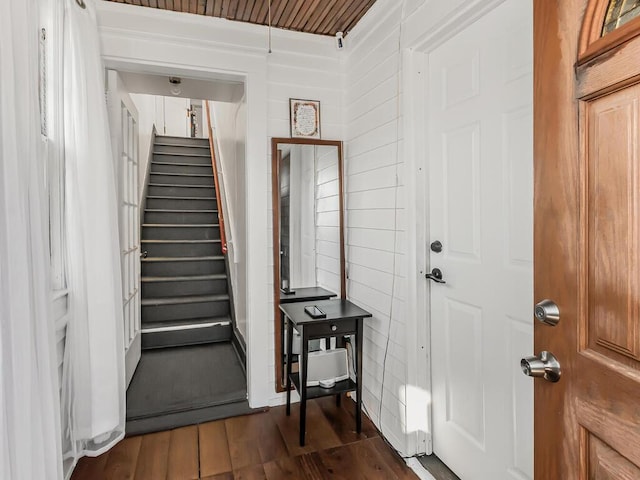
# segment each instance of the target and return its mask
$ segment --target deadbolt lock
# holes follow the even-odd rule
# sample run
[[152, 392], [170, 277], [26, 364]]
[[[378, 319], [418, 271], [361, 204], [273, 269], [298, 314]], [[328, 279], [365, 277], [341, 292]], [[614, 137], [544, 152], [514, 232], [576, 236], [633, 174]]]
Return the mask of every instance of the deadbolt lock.
[[550, 326], [555, 326], [559, 323], [560, 317], [560, 313], [559, 308], [556, 303], [550, 300], [545, 299], [535, 305], [534, 311], [534, 315], [537, 320]]

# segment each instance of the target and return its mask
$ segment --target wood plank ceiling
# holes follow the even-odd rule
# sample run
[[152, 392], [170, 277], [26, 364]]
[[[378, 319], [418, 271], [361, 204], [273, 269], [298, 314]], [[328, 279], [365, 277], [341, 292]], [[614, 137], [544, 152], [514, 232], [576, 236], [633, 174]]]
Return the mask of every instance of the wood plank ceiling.
[[201, 15], [217, 17], [263, 25], [268, 25], [268, 13], [269, 1], [271, 2], [271, 23], [273, 27], [323, 35], [333, 36], [338, 32], [342, 32], [346, 35], [357, 23], [375, 2], [375, 0], [108, 0], [116, 2]]

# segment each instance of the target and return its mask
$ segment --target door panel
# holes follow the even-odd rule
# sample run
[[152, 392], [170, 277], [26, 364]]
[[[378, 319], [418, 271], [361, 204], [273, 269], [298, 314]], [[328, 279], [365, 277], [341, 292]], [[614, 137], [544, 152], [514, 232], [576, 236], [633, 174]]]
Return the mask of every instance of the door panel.
[[615, 361], [621, 360], [620, 355], [638, 361], [638, 348], [640, 340], [638, 333], [639, 316], [638, 305], [633, 299], [638, 298], [640, 273], [637, 251], [639, 245], [637, 222], [639, 193], [638, 148], [638, 105], [640, 98], [640, 86], [635, 86], [605, 96], [589, 102], [586, 108], [588, 127], [588, 166], [587, 239], [589, 260], [588, 265], [588, 347]]
[[121, 258], [124, 332], [126, 383], [129, 385], [141, 356], [140, 277], [140, 257], [139, 170], [139, 134], [136, 108], [127, 92], [123, 90], [123, 85], [117, 72], [110, 70], [107, 74], [107, 92], [114, 161], [118, 182], [119, 219]]
[[608, 1], [566, 0], [534, 3], [535, 97], [535, 299], [552, 298], [560, 307], [561, 319], [557, 326], [535, 325], [535, 349], [552, 351], [562, 364], [562, 378], [557, 384], [535, 381], [535, 479], [640, 479], [640, 387], [639, 338], [640, 280], [638, 251], [640, 247], [640, 193], [640, 159], [638, 143], [640, 79], [640, 22], [633, 20], [619, 30], [600, 38]]
[[531, 479], [533, 474], [533, 386], [520, 372], [519, 359], [533, 348], [531, 317], [533, 292], [532, 133], [532, 14], [530, 2], [508, 0], [431, 52], [428, 61], [429, 226], [430, 242], [440, 240], [443, 245], [442, 253], [430, 252], [430, 268], [440, 268], [447, 283], [430, 285], [434, 452], [464, 480]]

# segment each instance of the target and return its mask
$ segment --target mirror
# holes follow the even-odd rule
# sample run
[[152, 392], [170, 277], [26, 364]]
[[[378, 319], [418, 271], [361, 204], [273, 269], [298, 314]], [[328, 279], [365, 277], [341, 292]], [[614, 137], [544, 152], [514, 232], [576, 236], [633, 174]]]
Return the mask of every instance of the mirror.
[[343, 172], [342, 142], [338, 141], [280, 138], [272, 138], [272, 194], [273, 216], [275, 331], [276, 383], [277, 391], [283, 391], [284, 379], [284, 339], [281, 313], [279, 307], [281, 302], [310, 301], [334, 297], [346, 298], [345, 255], [343, 221]]

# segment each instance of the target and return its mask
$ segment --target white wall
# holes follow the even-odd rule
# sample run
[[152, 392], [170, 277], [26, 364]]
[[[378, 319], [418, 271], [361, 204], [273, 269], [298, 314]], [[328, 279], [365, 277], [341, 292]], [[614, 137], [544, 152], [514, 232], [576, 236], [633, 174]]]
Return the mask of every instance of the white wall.
[[139, 153], [139, 175], [138, 175], [140, 202], [144, 193], [144, 187], [150, 154], [153, 128], [156, 124], [156, 97], [144, 94], [132, 94], [130, 96], [138, 111]]
[[245, 180], [246, 118], [246, 104], [243, 98], [240, 102], [233, 103], [227, 102], [211, 102], [212, 119], [214, 126], [214, 137], [217, 143], [218, 161], [221, 167], [219, 172], [221, 188], [224, 198], [223, 203], [225, 223], [225, 229], [227, 233], [228, 255], [234, 302], [236, 325], [242, 337], [246, 340], [247, 265], [246, 246], [246, 184]]

